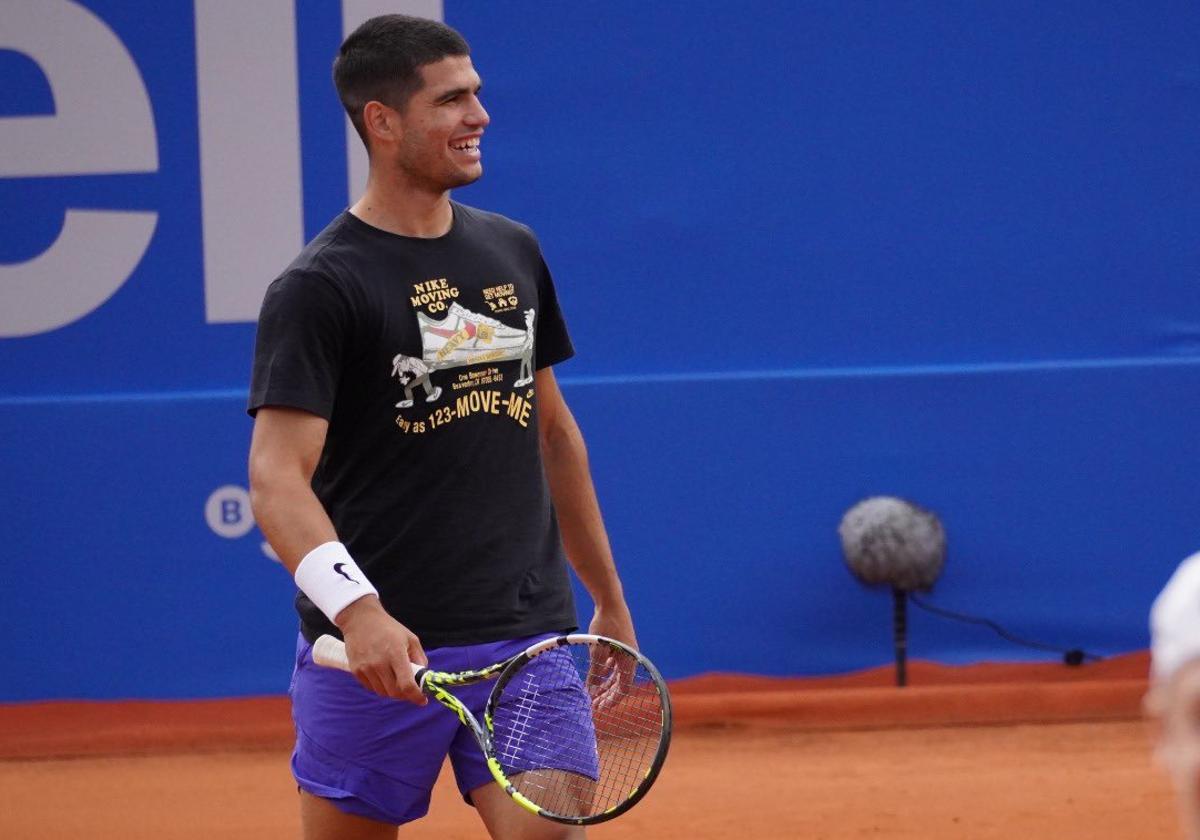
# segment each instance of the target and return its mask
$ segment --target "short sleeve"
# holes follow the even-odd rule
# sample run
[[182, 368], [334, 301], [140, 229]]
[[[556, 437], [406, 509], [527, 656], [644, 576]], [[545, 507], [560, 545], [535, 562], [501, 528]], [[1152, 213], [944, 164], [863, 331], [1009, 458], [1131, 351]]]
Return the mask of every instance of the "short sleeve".
[[331, 417], [340, 378], [348, 335], [349, 311], [346, 301], [328, 279], [316, 272], [288, 272], [273, 282], [267, 290], [259, 317], [249, 398], [247, 410], [252, 416], [263, 406], [285, 406], [304, 410], [327, 419]]
[[548, 267], [539, 251], [538, 257], [539, 263], [538, 294], [540, 310], [537, 314], [535, 357], [538, 370], [557, 364], [572, 357], [575, 353], [559, 303], [553, 280]]

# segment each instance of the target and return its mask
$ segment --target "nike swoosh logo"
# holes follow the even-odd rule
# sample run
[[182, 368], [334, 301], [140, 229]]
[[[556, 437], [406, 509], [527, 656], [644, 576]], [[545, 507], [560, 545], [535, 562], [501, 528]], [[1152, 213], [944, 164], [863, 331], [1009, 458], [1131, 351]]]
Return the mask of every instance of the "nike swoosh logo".
[[352, 583], [358, 584], [359, 582], [353, 579], [344, 569], [345, 564], [341, 562], [334, 564], [333, 569], [336, 573], [344, 577]]

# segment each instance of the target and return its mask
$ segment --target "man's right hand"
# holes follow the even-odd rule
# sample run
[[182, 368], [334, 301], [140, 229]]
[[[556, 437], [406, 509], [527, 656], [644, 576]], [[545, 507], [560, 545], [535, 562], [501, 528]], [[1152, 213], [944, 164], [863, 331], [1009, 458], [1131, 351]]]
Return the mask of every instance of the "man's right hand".
[[363, 686], [382, 696], [401, 699], [425, 706], [427, 699], [414, 680], [411, 662], [426, 666], [428, 662], [417, 636], [387, 613], [376, 596], [366, 596], [350, 604], [336, 616], [335, 622], [343, 634], [352, 674]]

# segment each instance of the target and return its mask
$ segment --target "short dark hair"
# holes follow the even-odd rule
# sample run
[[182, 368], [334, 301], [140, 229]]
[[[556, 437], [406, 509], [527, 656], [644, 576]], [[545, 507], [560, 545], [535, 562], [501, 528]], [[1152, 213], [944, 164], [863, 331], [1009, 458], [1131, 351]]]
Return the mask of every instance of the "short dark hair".
[[457, 31], [439, 21], [398, 14], [388, 14], [369, 19], [346, 37], [333, 64], [333, 80], [340, 99], [360, 137], [367, 143], [367, 136], [363, 120], [363, 108], [368, 101], [376, 100], [401, 111], [422, 85], [420, 66], [437, 62], [448, 56], [470, 55], [469, 45]]

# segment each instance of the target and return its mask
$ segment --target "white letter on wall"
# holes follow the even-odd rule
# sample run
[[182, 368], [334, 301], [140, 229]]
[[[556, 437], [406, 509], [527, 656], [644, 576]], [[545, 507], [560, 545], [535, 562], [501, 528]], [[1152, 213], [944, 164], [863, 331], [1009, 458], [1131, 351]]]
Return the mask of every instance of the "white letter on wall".
[[[8, 0], [0, 5], [0, 48], [21, 52], [37, 63], [47, 78], [55, 104], [54, 116], [0, 117], [0, 178], [152, 172], [158, 169], [157, 140], [149, 97], [133, 58], [112, 30], [88, 10], [69, 0]], [[125, 283], [147, 249], [157, 222], [157, 213], [67, 210], [59, 237], [44, 253], [24, 263], [0, 266], [0, 337], [20, 337], [50, 331], [76, 321], [101, 305]]]
[[206, 313], [208, 323], [256, 321], [266, 287], [290, 263], [304, 243], [295, 16], [295, 0], [195, 0], [201, 186]]

